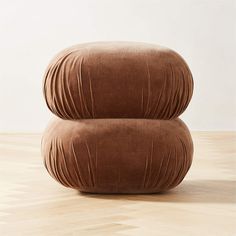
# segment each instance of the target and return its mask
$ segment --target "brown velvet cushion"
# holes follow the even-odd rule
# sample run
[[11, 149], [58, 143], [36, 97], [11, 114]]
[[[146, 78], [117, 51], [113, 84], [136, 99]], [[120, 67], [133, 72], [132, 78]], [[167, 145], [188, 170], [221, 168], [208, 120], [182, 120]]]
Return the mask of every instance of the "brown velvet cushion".
[[192, 161], [193, 147], [191, 137], [187, 127], [180, 119], [169, 120], [133, 119], [92, 119], [73, 121], [57, 119], [49, 126], [44, 135], [42, 147], [46, 168], [53, 177], [63, 185], [77, 189], [83, 192], [100, 193], [151, 193], [163, 191], [173, 188], [181, 182], [189, 169]]
[[187, 107], [192, 95], [193, 89], [193, 82], [191, 73], [185, 61], [175, 52], [169, 49], [150, 44], [140, 43], [115, 42], [99, 43], [91, 43], [78, 45], [65, 50], [55, 57], [50, 64], [45, 74], [44, 87], [44, 93], [48, 107], [53, 113], [62, 118], [67, 119], [92, 118], [145, 118], [168, 119], [178, 117]]

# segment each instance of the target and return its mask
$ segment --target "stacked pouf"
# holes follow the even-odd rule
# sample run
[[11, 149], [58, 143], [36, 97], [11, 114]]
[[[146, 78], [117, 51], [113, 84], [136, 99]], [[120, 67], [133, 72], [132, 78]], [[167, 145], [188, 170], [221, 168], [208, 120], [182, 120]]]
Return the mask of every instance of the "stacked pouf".
[[191, 166], [193, 151], [193, 146], [191, 136], [187, 127], [178, 117], [187, 107], [193, 94], [193, 81], [191, 73], [185, 61], [175, 52], [169, 49], [150, 44], [125, 42], [99, 42], [76, 45], [61, 52], [52, 60], [47, 69], [44, 81], [44, 93], [48, 108], [57, 116], [45, 131], [42, 142], [42, 151], [45, 165], [50, 175], [65, 186], [77, 189], [82, 192], [97, 193], [154, 193], [166, 191], [178, 185], [183, 179]]

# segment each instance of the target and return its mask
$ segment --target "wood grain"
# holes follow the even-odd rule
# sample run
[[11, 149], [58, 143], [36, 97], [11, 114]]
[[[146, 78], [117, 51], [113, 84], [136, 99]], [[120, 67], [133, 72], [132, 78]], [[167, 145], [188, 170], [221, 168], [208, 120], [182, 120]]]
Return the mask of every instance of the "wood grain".
[[146, 195], [83, 195], [74, 190], [65, 188], [53, 180], [45, 170], [40, 153], [40, 143], [41, 135], [25, 134], [4, 134], [0, 135], [0, 235], [112, 235], [221, 235], [236, 235], [235, 205], [236, 201], [235, 169], [236, 161], [236, 132], [192, 132], [195, 148], [193, 165], [183, 183], [173, 190], [164, 194]]

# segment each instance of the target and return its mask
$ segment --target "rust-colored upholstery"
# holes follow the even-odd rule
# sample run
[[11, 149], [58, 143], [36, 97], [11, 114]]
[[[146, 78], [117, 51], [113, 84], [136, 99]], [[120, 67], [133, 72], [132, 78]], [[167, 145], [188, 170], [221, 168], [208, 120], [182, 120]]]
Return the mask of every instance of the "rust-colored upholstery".
[[193, 93], [193, 82], [191, 73], [187, 65], [175, 51], [154, 45], [141, 43], [113, 42], [91, 43], [78, 45], [65, 50], [54, 58], [47, 69], [44, 82], [44, 94], [49, 109], [60, 118], [56, 118], [46, 129], [42, 142], [42, 151], [45, 165], [50, 175], [65, 186], [74, 188], [83, 192], [96, 193], [154, 193], [168, 190], [178, 185], [184, 178], [191, 165], [193, 152], [193, 146], [191, 136], [187, 127], [178, 117], [187, 107]]

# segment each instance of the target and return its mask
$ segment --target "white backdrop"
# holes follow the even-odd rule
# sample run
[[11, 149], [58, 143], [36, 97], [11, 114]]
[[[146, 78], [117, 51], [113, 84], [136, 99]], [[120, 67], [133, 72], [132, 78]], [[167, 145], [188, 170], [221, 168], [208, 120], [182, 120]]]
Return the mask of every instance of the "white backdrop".
[[193, 98], [188, 108], [182, 117], [191, 130], [236, 130], [236, 79], [235, 75], [236, 65], [236, 41], [235, 28], [236, 24], [235, 1], [231, 0], [165, 0], [161, 1], [155, 0], [45, 0], [38, 1], [25, 0], [0, 0], [0, 132], [41, 132], [52, 115], [47, 108], [42, 95], [42, 78], [45, 68], [52, 56], [60, 50], [71, 45], [88, 41], [118, 40], [152, 42], [172, 48], [181, 54], [188, 63], [193, 74], [195, 82], [195, 89]]

